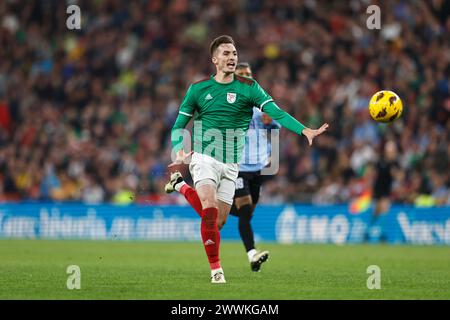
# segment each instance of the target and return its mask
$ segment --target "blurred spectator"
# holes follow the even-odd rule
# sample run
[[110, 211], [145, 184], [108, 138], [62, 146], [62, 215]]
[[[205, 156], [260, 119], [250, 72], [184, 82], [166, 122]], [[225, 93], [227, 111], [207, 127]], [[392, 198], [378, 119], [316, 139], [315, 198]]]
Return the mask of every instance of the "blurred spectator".
[[[396, 0], [379, 3], [383, 16], [382, 31], [366, 29], [366, 1], [301, 1], [163, 1], [159, 0], [123, 2], [113, 0], [77, 1], [82, 13], [82, 29], [78, 31], [66, 29], [66, 1], [17, 0], [0, 2], [0, 197], [0, 201], [43, 200], [128, 203], [134, 201], [144, 204], [172, 203], [178, 200], [163, 193], [166, 166], [170, 160], [170, 129], [178, 111], [178, 106], [189, 84], [210, 74], [213, 70], [208, 53], [209, 41], [220, 34], [230, 34], [236, 39], [240, 59], [253, 62], [255, 77], [283, 108], [310, 127], [326, 121], [330, 124], [329, 132], [310, 148], [302, 137], [297, 137], [283, 128], [280, 138], [280, 172], [263, 189], [262, 202], [296, 201], [322, 203], [347, 202], [365, 190], [371, 178], [371, 168], [383, 141], [392, 141], [398, 150], [396, 174], [391, 178], [393, 200], [400, 203], [444, 205], [450, 203], [450, 120], [450, 33], [449, 1], [412, 1]], [[373, 93], [381, 89], [389, 89], [398, 93], [403, 100], [405, 113], [393, 125], [378, 124], [368, 118], [367, 103]]]

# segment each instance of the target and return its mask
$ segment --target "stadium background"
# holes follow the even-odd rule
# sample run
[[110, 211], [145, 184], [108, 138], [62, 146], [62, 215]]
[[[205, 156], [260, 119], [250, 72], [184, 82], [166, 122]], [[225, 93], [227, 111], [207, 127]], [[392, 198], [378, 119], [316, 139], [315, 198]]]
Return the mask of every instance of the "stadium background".
[[[319, 0], [235, 1], [125, 1], [111, 0], [83, 1], [0, 1], [0, 239], [0, 299], [37, 298], [253, 299], [348, 298], [448, 298], [449, 274], [448, 245], [450, 241], [450, 76], [450, 1], [323, 1]], [[181, 196], [163, 194], [171, 149], [169, 134], [187, 85], [214, 72], [207, 49], [210, 41], [219, 34], [229, 34], [236, 40], [240, 60], [251, 62], [255, 77], [281, 107], [312, 128], [326, 121], [331, 127], [308, 148], [305, 139], [282, 129], [280, 139], [280, 171], [265, 185], [253, 221], [257, 241], [274, 254], [261, 274], [250, 276], [234, 217], [230, 217], [222, 232], [223, 242], [221, 252], [230, 285], [219, 292], [206, 287], [208, 272], [203, 250], [199, 244], [199, 219]], [[393, 209], [373, 224], [371, 194], [377, 174], [377, 162], [388, 142], [396, 143], [398, 164], [392, 184]], [[367, 107], [370, 96], [379, 89], [392, 89], [404, 100], [404, 115], [393, 124], [379, 124], [370, 119]], [[382, 266], [384, 291], [367, 293], [365, 270], [370, 263]], [[79, 263], [84, 275], [81, 293], [66, 290], [66, 266]], [[81, 8], [81, 30], [66, 29], [66, 7], [73, 2]], [[374, 3], [381, 7], [381, 30], [366, 29], [367, 6]], [[384, 246], [376, 243], [405, 244], [409, 246]]]
[[[346, 212], [355, 214], [371, 210], [371, 194], [376, 174], [376, 162], [388, 140], [396, 143], [399, 168], [395, 170], [391, 196], [394, 203], [415, 207], [443, 207], [439, 212], [448, 215], [450, 200], [449, 157], [450, 65], [448, 1], [388, 1], [381, 3], [382, 30], [366, 29], [367, 1], [190, 1], [172, 1], [78, 1], [82, 19], [81, 30], [67, 30], [67, 3], [59, 1], [7, 1], [1, 3], [0, 102], [0, 200], [6, 203], [52, 203], [80, 202], [90, 205], [105, 203], [149, 205], [186, 204], [181, 196], [167, 195], [163, 192], [171, 149], [169, 133], [178, 111], [178, 106], [188, 84], [213, 73], [207, 48], [211, 39], [220, 34], [231, 34], [237, 42], [240, 60], [251, 62], [256, 78], [282, 107], [308, 126], [315, 127], [324, 122], [331, 123], [330, 130], [309, 148], [305, 140], [282, 129], [280, 140], [280, 171], [263, 187], [261, 204], [312, 203], [311, 212], [319, 205], [348, 205]], [[387, 88], [397, 92], [405, 103], [402, 118], [390, 125], [378, 124], [370, 119], [367, 110], [368, 100], [375, 91]], [[3, 225], [15, 213], [5, 207]]]
[[[5, 201], [81, 201], [88, 203], [137, 201], [146, 204], [173, 204], [177, 199], [162, 192], [170, 153], [169, 132], [188, 84], [213, 72], [208, 53], [208, 44], [217, 34], [231, 34], [237, 41], [240, 60], [252, 63], [256, 78], [281, 106], [311, 128], [323, 122], [331, 123], [329, 131], [310, 149], [302, 138], [282, 129], [281, 136], [280, 172], [265, 187], [260, 201], [268, 203], [311, 202], [322, 204], [346, 203], [371, 188], [374, 173], [369, 164], [379, 156], [386, 141], [394, 140], [399, 149], [398, 159], [401, 166], [394, 180], [392, 198], [398, 203], [414, 204], [420, 194], [430, 195], [436, 205], [450, 204], [449, 189], [449, 78], [448, 1], [388, 1], [380, 3], [382, 15], [382, 30], [366, 29], [366, 1], [227, 1], [157, 1], [78, 1], [82, 17], [82, 30], [67, 30], [65, 1], [3, 1], [1, 5], [0, 100], [0, 200]], [[372, 93], [385, 88], [392, 89], [402, 97], [405, 107], [401, 119], [392, 125], [378, 124], [368, 118], [367, 103]], [[121, 195], [128, 192], [137, 193], [136, 200]]]

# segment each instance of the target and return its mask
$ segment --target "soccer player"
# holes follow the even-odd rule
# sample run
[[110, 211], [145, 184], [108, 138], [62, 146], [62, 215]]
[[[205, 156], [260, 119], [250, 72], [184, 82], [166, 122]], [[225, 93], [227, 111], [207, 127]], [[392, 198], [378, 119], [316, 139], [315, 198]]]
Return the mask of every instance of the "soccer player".
[[[249, 126], [249, 130], [263, 130], [262, 134], [255, 131], [251, 138], [247, 137], [245, 143], [243, 155], [253, 155], [243, 159], [239, 165], [239, 172], [237, 180], [234, 201], [230, 214], [237, 216], [239, 220], [238, 227], [241, 238], [244, 244], [252, 271], [257, 272], [260, 270], [261, 264], [268, 260], [269, 255], [269, 251], [257, 251], [255, 247], [254, 234], [250, 222], [259, 199], [261, 186], [266, 176], [261, 175], [261, 170], [267, 166], [270, 161], [271, 145], [266, 136], [267, 130], [276, 129], [280, 129], [280, 125], [266, 114], [255, 107], [253, 109], [253, 116]], [[243, 62], [237, 64], [235, 74], [246, 77], [252, 78], [252, 70], [248, 63]]]
[[[376, 224], [379, 218], [389, 212], [391, 204], [390, 198], [395, 176], [395, 169], [399, 168], [399, 165], [397, 161], [398, 153], [396, 144], [392, 141], [388, 141], [384, 146], [382, 153], [375, 166], [376, 174], [372, 191], [373, 191], [374, 207], [372, 213], [372, 217], [370, 221], [368, 231], [365, 236], [367, 241], [370, 239], [369, 230]], [[384, 234], [380, 236], [382, 241], [386, 240]]]
[[[211, 283], [226, 283], [219, 257], [220, 237], [219, 230], [226, 222], [234, 197], [236, 180], [246, 132], [252, 117], [254, 106], [265, 112], [283, 126], [297, 134], [306, 136], [310, 146], [315, 137], [326, 131], [328, 124], [324, 124], [317, 130], [307, 128], [277, 106], [273, 100], [255, 80], [238, 76], [234, 74], [238, 60], [237, 52], [234, 41], [230, 36], [223, 35], [213, 40], [210, 46], [211, 61], [215, 65], [216, 73], [210, 77], [191, 84], [180, 106], [179, 114], [172, 129], [172, 143], [176, 158], [168, 167], [172, 170], [184, 163], [192, 155], [189, 167], [194, 183], [194, 189], [186, 184], [179, 172], [173, 172], [165, 189], [167, 193], [175, 191], [181, 192], [201, 218], [201, 236], [211, 270]], [[194, 152], [185, 153], [183, 149], [182, 130], [195, 115], [193, 132]]]

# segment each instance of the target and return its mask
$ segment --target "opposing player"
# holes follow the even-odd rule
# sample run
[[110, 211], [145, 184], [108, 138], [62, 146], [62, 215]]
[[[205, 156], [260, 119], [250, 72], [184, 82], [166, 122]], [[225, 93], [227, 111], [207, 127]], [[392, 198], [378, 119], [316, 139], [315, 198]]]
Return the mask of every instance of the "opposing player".
[[[253, 105], [265, 112], [283, 126], [299, 135], [303, 134], [311, 145], [314, 138], [324, 132], [329, 124], [325, 124], [316, 130], [307, 128], [277, 106], [273, 100], [255, 80], [234, 75], [238, 59], [234, 41], [230, 36], [223, 35], [213, 40], [210, 46], [211, 59], [216, 68], [215, 75], [195, 83], [190, 86], [180, 106], [179, 114], [172, 129], [172, 138], [173, 150], [176, 154], [176, 159], [169, 165], [169, 169], [175, 170], [177, 166], [187, 162], [188, 157], [192, 156], [189, 167], [194, 183], [194, 189], [186, 184], [179, 172], [174, 172], [165, 188], [167, 192], [180, 191], [201, 218], [201, 237], [210, 265], [212, 283], [226, 283], [219, 257], [220, 237], [219, 230], [226, 222], [233, 200], [240, 161], [246, 133], [252, 116]], [[193, 132], [194, 152], [185, 153], [183, 149], [183, 130], [195, 113], [195, 118]]]
[[[269, 251], [260, 251], [256, 250], [253, 230], [252, 231], [251, 221], [256, 205], [259, 199], [261, 186], [267, 176], [261, 174], [261, 170], [268, 166], [270, 161], [271, 143], [267, 138], [267, 130], [280, 129], [280, 125], [266, 114], [254, 107], [252, 120], [251, 120], [243, 152], [244, 156], [239, 166], [239, 172], [237, 180], [234, 201], [230, 214], [239, 217], [238, 229], [246, 251], [252, 271], [256, 272], [260, 270], [261, 265], [269, 258]], [[248, 63], [243, 62], [237, 64], [235, 74], [246, 77], [252, 78], [252, 70]], [[250, 138], [249, 136], [250, 130], [254, 130]]]
[[[392, 187], [394, 182], [396, 169], [398, 169], [399, 165], [397, 160], [398, 156], [398, 152], [396, 144], [392, 141], [388, 141], [384, 146], [380, 157], [375, 165], [376, 174], [372, 188], [373, 194], [374, 207], [372, 213], [372, 217], [369, 223], [368, 229], [365, 236], [365, 240], [369, 242], [371, 228], [375, 225], [380, 217], [388, 213], [390, 209], [391, 203], [390, 196], [391, 198]], [[381, 240], [385, 240], [385, 235], [381, 234]]]

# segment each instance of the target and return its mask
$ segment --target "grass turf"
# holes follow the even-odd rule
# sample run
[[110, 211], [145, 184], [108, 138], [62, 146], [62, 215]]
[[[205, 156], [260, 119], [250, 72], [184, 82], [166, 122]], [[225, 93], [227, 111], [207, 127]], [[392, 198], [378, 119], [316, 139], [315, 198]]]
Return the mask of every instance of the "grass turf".
[[[259, 245], [271, 252], [271, 257], [259, 273], [251, 272], [242, 244], [235, 242], [223, 242], [221, 249], [221, 258], [227, 281], [226, 285], [212, 285], [209, 281], [209, 267], [201, 243], [93, 241], [23, 240], [5, 240], [0, 240], [0, 299], [177, 299], [330, 299], [450, 299], [450, 247], [366, 245], [289, 245], [269, 244]], [[81, 290], [68, 290], [66, 286], [67, 277], [66, 268], [70, 265], [78, 265], [81, 270]], [[367, 290], [366, 282], [369, 275], [365, 271], [369, 265], [378, 265], [381, 269], [381, 290]]]

